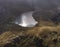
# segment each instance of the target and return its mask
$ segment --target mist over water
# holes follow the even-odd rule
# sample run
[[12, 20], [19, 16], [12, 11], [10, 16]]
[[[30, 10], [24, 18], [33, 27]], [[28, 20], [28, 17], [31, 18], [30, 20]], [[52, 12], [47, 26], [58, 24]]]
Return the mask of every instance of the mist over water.
[[39, 22], [35, 21], [36, 20], [32, 17], [33, 13], [34, 12], [27, 12], [23, 13], [20, 17], [16, 18], [16, 20], [12, 22], [19, 25], [23, 27], [33, 27]]

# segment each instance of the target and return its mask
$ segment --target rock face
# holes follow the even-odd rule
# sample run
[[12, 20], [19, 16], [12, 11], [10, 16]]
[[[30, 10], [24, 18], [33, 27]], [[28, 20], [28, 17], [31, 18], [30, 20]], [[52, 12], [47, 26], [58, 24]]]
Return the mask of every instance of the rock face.
[[52, 18], [51, 16], [52, 23], [53, 22], [56, 24], [60, 23], [60, 13], [55, 14]]
[[[43, 9], [51, 9], [56, 7], [60, 5], [57, 4], [60, 4], [59, 0], [53, 0], [53, 3], [52, 0], [47, 1], [49, 0], [0, 0], [0, 5], [1, 3], [0, 8], [3, 8], [1, 9], [0, 10], [0, 24], [5, 23], [9, 21], [11, 21], [11, 19], [13, 19], [15, 17], [20, 16], [21, 13], [32, 11], [35, 11]], [[3, 22], [2, 23], [2, 21], [3, 21]]]

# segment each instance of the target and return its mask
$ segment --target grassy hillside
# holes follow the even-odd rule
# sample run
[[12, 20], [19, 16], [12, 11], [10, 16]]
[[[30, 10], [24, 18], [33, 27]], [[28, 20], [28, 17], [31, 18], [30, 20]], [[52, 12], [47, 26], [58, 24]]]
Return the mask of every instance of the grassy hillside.
[[[35, 26], [37, 27], [29, 28], [25, 28], [14, 25], [11, 25], [10, 23], [9, 27], [7, 24], [6, 28], [8, 29], [4, 29], [6, 30], [0, 35], [0, 46], [3, 47], [60, 47], [60, 25], [57, 25], [51, 24], [48, 22], [49, 23], [45, 22], [42, 22], [37, 25]], [[46, 23], [48, 24], [43, 24]]]
[[[41, 11], [39, 12], [38, 12], [33, 15], [35, 19], [39, 22], [35, 27], [29, 28], [24, 28], [17, 25], [11, 24], [5, 24], [0, 26], [0, 32], [1, 30], [0, 35], [0, 47], [60, 47], [60, 25], [59, 21], [58, 24], [54, 24], [56, 23], [51, 20], [52, 16], [54, 17], [55, 16], [55, 12], [53, 11]], [[57, 19], [56, 21], [58, 21]]]

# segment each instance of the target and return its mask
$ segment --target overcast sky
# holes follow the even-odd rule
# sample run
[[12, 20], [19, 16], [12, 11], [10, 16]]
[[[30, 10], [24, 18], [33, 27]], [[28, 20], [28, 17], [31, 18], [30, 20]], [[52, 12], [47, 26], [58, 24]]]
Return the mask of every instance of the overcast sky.
[[12, 1], [13, 5], [15, 3], [16, 5], [16, 3], [29, 4], [30, 6], [34, 5], [34, 7], [38, 8], [39, 6], [42, 7], [47, 7], [53, 5], [60, 6], [60, 0], [0, 0], [0, 2], [3, 4], [7, 4], [2, 2], [8, 2], [6, 3], [10, 2], [11, 3]]

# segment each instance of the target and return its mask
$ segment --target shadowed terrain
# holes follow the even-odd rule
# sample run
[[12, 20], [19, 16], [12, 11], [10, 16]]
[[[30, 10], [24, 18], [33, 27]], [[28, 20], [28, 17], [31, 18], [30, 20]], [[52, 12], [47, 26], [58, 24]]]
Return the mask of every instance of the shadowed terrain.
[[[55, 20], [58, 21], [58, 22], [57, 22], [58, 24], [54, 23], [53, 20], [50, 18], [53, 16], [55, 17], [55, 13], [52, 13], [53, 12], [47, 11], [45, 12], [45, 11], [38, 12], [34, 14], [33, 16], [37, 15], [38, 16], [38, 19], [36, 18], [37, 21], [39, 22], [35, 27], [32, 27], [32, 28], [24, 28], [14, 24], [10, 24], [9, 22], [8, 24], [2, 25], [2, 33], [0, 34], [0, 39], [1, 41], [0, 41], [0, 45], [1, 47], [60, 47], [60, 25], [58, 20]], [[42, 19], [39, 19], [39, 15], [40, 15], [40, 18], [42, 18]], [[44, 16], [48, 17], [48, 18], [46, 18]], [[58, 18], [57, 16], [56, 18]], [[54, 19], [56, 19], [54, 18]], [[35, 18], [35, 17], [34, 17]]]

